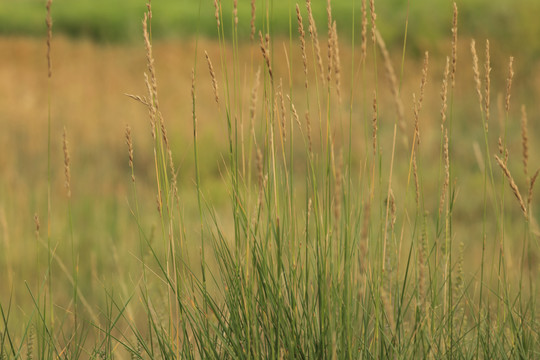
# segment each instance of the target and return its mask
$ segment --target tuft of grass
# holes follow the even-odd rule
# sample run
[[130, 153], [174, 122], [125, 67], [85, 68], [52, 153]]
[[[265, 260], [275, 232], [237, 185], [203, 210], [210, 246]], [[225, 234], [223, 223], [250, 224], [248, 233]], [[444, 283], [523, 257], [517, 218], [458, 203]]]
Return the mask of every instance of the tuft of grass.
[[[505, 97], [500, 96], [500, 134], [489, 133], [491, 80], [490, 45], [487, 41], [483, 77], [473, 39], [469, 82], [462, 86], [457, 4], [453, 3], [453, 17], [448, 16], [445, 63], [425, 54], [423, 63], [404, 64], [409, 58], [402, 55], [400, 80], [394, 70], [391, 51], [378, 29], [384, 25], [373, 0], [361, 2], [361, 45], [351, 41], [351, 50], [339, 42], [339, 2], [326, 1], [327, 37], [318, 34], [320, 21], [310, 0], [287, 9], [288, 38], [280, 37], [275, 25], [283, 3], [248, 4], [251, 17], [245, 17], [241, 4], [215, 0], [213, 6], [200, 4], [201, 29], [192, 52], [189, 136], [179, 137], [171, 129], [177, 119], [169, 119], [161, 81], [169, 75], [160, 71], [154, 24], [159, 15], [149, 0], [143, 15], [142, 34], [146, 71], [140, 81], [144, 95], [126, 95], [147, 112], [146, 147], [137, 145], [141, 127], [130, 123], [123, 132], [127, 147], [122, 172], [130, 189], [101, 216], [99, 224], [108, 228], [105, 239], [85, 239], [79, 213], [76, 160], [64, 126], [62, 146], [54, 147], [56, 124], [51, 100], [54, 96], [51, 63], [52, 18], [50, 0], [47, 4], [48, 113], [47, 118], [47, 239], [42, 239], [39, 216], [35, 214], [35, 266], [31, 268], [33, 282], [13, 282], [12, 295], [0, 298], [0, 358], [117, 358], [151, 359], [346, 358], [537, 358], [540, 354], [540, 327], [537, 310], [539, 244], [533, 209], [537, 171], [530, 178], [528, 168], [536, 162], [523, 106], [520, 124], [513, 125], [512, 91], [514, 57], [510, 58]], [[64, 154], [65, 202], [57, 198], [52, 208], [56, 150]], [[460, 90], [478, 94], [478, 108], [461, 133], [461, 112], [470, 104]], [[515, 173], [510, 134], [521, 129], [520, 150], [525, 171]], [[216, 48], [199, 52], [199, 41], [209, 17], [216, 40]], [[203, 154], [217, 151], [215, 182], [205, 182]], [[409, 75], [419, 92], [406, 107]], [[205, 126], [215, 129], [216, 137], [203, 143], [200, 130]], [[67, 209], [67, 218], [62, 223], [56, 215], [56, 206]], [[513, 193], [520, 207], [505, 202], [508, 190]], [[213, 192], [223, 192], [224, 206], [213, 200]], [[205, 62], [209, 72], [198, 72], [199, 61]], [[400, 54], [405, 54], [410, 43], [406, 36]], [[377, 81], [384, 70], [389, 85]], [[494, 157], [502, 172], [495, 171], [490, 163]], [[15, 309], [12, 297], [25, 298]], [[500, 153], [492, 152], [497, 138]], [[429, 88], [434, 78], [443, 80]], [[405, 28], [415, 23], [406, 18]], [[304, 21], [311, 40], [306, 39]]]

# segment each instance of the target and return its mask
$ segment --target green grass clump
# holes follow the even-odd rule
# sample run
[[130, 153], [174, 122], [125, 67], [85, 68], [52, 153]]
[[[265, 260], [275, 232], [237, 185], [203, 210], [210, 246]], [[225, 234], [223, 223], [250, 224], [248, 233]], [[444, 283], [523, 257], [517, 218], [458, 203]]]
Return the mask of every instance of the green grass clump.
[[[52, 118], [49, 99], [47, 222], [35, 217], [35, 281], [13, 286], [24, 287], [31, 304], [20, 312], [10, 300], [0, 302], [0, 358], [91, 359], [292, 358], [378, 359], [383, 358], [537, 358], [540, 354], [540, 325], [538, 321], [538, 218], [533, 210], [537, 172], [528, 169], [539, 160], [530, 154], [526, 110], [522, 111], [521, 126], [513, 125], [513, 57], [507, 69], [493, 71], [506, 82], [496, 111], [492, 106], [490, 49], [487, 42], [483, 70], [472, 42], [470, 67], [462, 71], [458, 62], [458, 9], [454, 3], [453, 20], [448, 17], [449, 55], [440, 65], [426, 53], [410, 101], [406, 101], [405, 77], [409, 75], [404, 56], [397, 68], [378, 29], [380, 21], [373, 2], [359, 1], [350, 21], [358, 25], [350, 40], [352, 52], [343, 54], [330, 0], [326, 10], [327, 22], [316, 21], [309, 0], [287, 12], [288, 38], [278, 38], [273, 31], [272, 2], [257, 5], [269, 13], [252, 26], [237, 26], [235, 8], [203, 8], [201, 20], [211, 11], [219, 49], [214, 53], [195, 45], [191, 84], [192, 143], [175, 145], [162, 109], [153, 49], [153, 21], [161, 16], [149, 6], [144, 14], [143, 35], [147, 61], [144, 95], [128, 95], [148, 112], [152, 160], [144, 171], [151, 173], [152, 184], [140, 182], [133, 127], [126, 126], [126, 180], [132, 186], [126, 203], [104, 204], [102, 225], [112, 237], [88, 244], [77, 241], [84, 212], [79, 216], [73, 193], [69, 133], [64, 129], [63, 147], [66, 194], [66, 230], [59, 230], [52, 190]], [[201, 158], [212, 144], [200, 141], [201, 122], [210, 121], [221, 130], [219, 173], [222, 185], [204, 181]], [[479, 98], [473, 118], [467, 121], [466, 140], [460, 138], [466, 105], [460, 106], [460, 71], [472, 75], [467, 85]], [[192, 156], [194, 170], [188, 183], [173, 148]], [[83, 278], [101, 282], [102, 300], [88, 293]], [[240, 48], [241, 36], [252, 41], [248, 57]], [[509, 133], [521, 128], [519, 145], [513, 147]], [[119, 240], [128, 242], [129, 253], [117, 253]], [[226, 207], [212, 202], [225, 191]], [[86, 254], [98, 247], [98, 258], [88, 261]], [[119, 211], [130, 215], [129, 226], [118, 224], [124, 220]], [[202, 78], [210, 91], [201, 99]], [[406, 54], [407, 33], [406, 29], [402, 54]], [[144, 196], [149, 187], [154, 198]], [[99, 277], [94, 269], [104, 269]]]

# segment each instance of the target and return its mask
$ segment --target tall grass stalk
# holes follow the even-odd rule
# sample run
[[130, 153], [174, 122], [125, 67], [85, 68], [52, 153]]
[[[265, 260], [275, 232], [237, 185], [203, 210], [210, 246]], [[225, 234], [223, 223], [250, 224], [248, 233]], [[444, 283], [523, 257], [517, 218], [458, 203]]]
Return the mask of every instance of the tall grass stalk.
[[[288, 38], [275, 37], [274, 0], [246, 3], [231, 0], [230, 15], [224, 1], [213, 0], [218, 56], [210, 48], [199, 54], [199, 34], [196, 40], [191, 74], [190, 117], [193, 144], [182, 147], [190, 165], [179, 166], [175, 135], [170, 135], [158, 94], [158, 73], [152, 37], [152, 3], [143, 15], [142, 30], [146, 60], [145, 95], [128, 95], [148, 110], [151, 166], [137, 160], [131, 124], [125, 131], [131, 188], [128, 206], [134, 228], [124, 243], [134, 249], [135, 268], [113, 244], [109, 249], [117, 279], [103, 283], [102, 302], [86, 292], [77, 224], [76, 197], [71, 196], [71, 158], [64, 129], [64, 168], [67, 197], [67, 236], [71, 242], [71, 270], [60, 245], [54, 245], [52, 227], [53, 155], [51, 149], [52, 72], [50, 64], [51, 0], [47, 1], [48, 52], [47, 241], [41, 238], [38, 215], [35, 219], [35, 243], [47, 250], [46, 277], [38, 277], [37, 292], [27, 285], [31, 306], [22, 325], [13, 327], [14, 305], [0, 303], [0, 359], [37, 356], [41, 359], [72, 358], [197, 359], [322, 358], [342, 359], [477, 358], [538, 358], [540, 340], [537, 308], [538, 270], [534, 262], [539, 250], [533, 227], [533, 187], [539, 173], [528, 172], [535, 158], [530, 150], [526, 110], [522, 111], [521, 144], [524, 172], [515, 172], [506, 135], [501, 136], [499, 154], [493, 154], [490, 126], [491, 61], [488, 41], [482, 77], [474, 40], [471, 44], [472, 81], [479, 99], [478, 121], [468, 123], [479, 168], [477, 198], [459, 199], [457, 195], [470, 189], [469, 183], [460, 179], [468, 168], [461, 165], [463, 141], [457, 131], [462, 109], [458, 73], [458, 10], [454, 2], [453, 20], [448, 22], [451, 50], [441, 74], [428, 75], [428, 65], [435, 62], [425, 51], [418, 93], [412, 93], [411, 114], [403, 100], [409, 89], [410, 58], [406, 56], [411, 12], [406, 17], [399, 75], [392, 64], [392, 48], [385, 43], [373, 0], [361, 0], [359, 15], [353, 0], [351, 46], [341, 45], [331, 0], [326, 1], [327, 31], [319, 33], [310, 0], [300, 4], [289, 3]], [[205, 179], [205, 154], [211, 145], [222, 158], [213, 160], [222, 179]], [[510, 95], [514, 73], [511, 59], [503, 112], [504, 132], [511, 126]], [[210, 123], [222, 129], [223, 139], [205, 141], [200, 132]], [[250, 41], [244, 41], [242, 31], [248, 29], [244, 6], [251, 9]], [[440, 123], [431, 128], [429, 109], [439, 107]], [[433, 78], [443, 80], [439, 96], [429, 86]], [[62, 277], [70, 287], [69, 297], [54, 291], [61, 288]], [[150, 185], [138, 180], [139, 166], [142, 174], [151, 170]], [[199, 65], [200, 60], [208, 67], [207, 84]], [[226, 204], [215, 201], [217, 192], [225, 192]], [[505, 194], [511, 190], [515, 201], [506, 205]], [[474, 220], [463, 208], [476, 207]], [[350, 59], [350, 66], [341, 66], [341, 57]], [[387, 83], [379, 82], [380, 72], [386, 73]], [[500, 247], [489, 256], [492, 242]], [[492, 168], [492, 156], [502, 172]], [[251, 58], [245, 62], [245, 49], [250, 50]], [[153, 226], [157, 228], [158, 241], [154, 242]], [[467, 254], [477, 245], [479, 254]], [[156, 198], [148, 200], [146, 190]]]

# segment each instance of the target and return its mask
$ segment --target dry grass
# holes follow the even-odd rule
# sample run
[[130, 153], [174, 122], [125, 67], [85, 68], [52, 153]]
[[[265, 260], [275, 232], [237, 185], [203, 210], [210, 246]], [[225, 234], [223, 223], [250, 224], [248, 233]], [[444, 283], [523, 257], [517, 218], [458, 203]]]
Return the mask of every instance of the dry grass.
[[[256, 178], [258, 211], [264, 211], [275, 185], [303, 183], [310, 166], [329, 156], [328, 209], [332, 209], [333, 220], [328, 220], [338, 235], [349, 230], [345, 224], [352, 219], [348, 194], [351, 179], [359, 175], [359, 187], [369, 185], [357, 195], [359, 244], [360, 263], [352, 268], [362, 270], [359, 293], [368, 295], [372, 282], [365, 259], [381, 250], [371, 242], [384, 230], [380, 277], [398, 281], [403, 267], [396, 254], [404, 252], [401, 240], [414, 233], [416, 244], [418, 290], [417, 307], [427, 310], [424, 296], [434, 289], [429, 287], [431, 249], [427, 249], [427, 235], [437, 232], [426, 227], [427, 209], [438, 211], [439, 219], [446, 208], [446, 228], [452, 211], [455, 221], [452, 236], [494, 234], [497, 223], [483, 220], [487, 229], [481, 230], [482, 200], [473, 194], [482, 176], [470, 156], [458, 156], [471, 151], [471, 139], [481, 138], [482, 127], [474, 131], [466, 119], [478, 117], [468, 99], [476, 91], [488, 120], [491, 61], [487, 42], [484, 95], [476, 50], [472, 44], [473, 66], [458, 72], [457, 11], [455, 7], [450, 56], [445, 63], [432, 63], [432, 74], [428, 74], [428, 57], [408, 61], [403, 70], [406, 75], [399, 86], [390, 54], [376, 28], [374, 1], [370, 4], [375, 53], [381, 50], [385, 68], [363, 75], [364, 89], [377, 88], [372, 101], [358, 95], [358, 102], [351, 104], [351, 127], [337, 115], [344, 111], [341, 94], [350, 91], [354, 96], [360, 71], [339, 66], [350, 63], [353, 55], [367, 66], [374, 66], [366, 56], [367, 9], [363, 1], [362, 44], [357, 50], [338, 43], [336, 23], [328, 16], [327, 78], [323, 72], [321, 46], [308, 2], [308, 19], [312, 45], [306, 45], [301, 14], [297, 7], [300, 46], [289, 53], [282, 50], [289, 39], [271, 39], [259, 32], [260, 43], [240, 44], [235, 55], [221, 44], [203, 40], [199, 46], [207, 50], [199, 61], [207, 61], [208, 71], [195, 73], [183, 54], [194, 52], [194, 42], [152, 44], [147, 14], [144, 20], [144, 42], [147, 50], [129, 46], [110, 47], [55, 39], [52, 53], [56, 66], [51, 79], [50, 55], [47, 81], [40, 61], [26, 55], [42, 52], [40, 40], [0, 39], [16, 56], [0, 56], [0, 69], [4, 69], [9, 90], [0, 99], [0, 125], [10, 136], [0, 150], [4, 154], [16, 151], [17, 159], [0, 154], [0, 168], [6, 176], [1, 182], [0, 223], [6, 238], [41, 239], [39, 221], [44, 205], [38, 195], [45, 186], [39, 175], [45, 173], [41, 155], [46, 124], [41, 121], [47, 100], [40, 89], [50, 80], [52, 98], [53, 196], [61, 193], [61, 161], [55, 161], [64, 153], [64, 179], [77, 230], [75, 241], [89, 257], [81, 259], [83, 294], [92, 294], [103, 283], [106, 288], [120, 278], [120, 296], [126, 299], [147, 279], [133, 277], [129, 270], [151, 255], [142, 251], [134, 256], [134, 239], [143, 237], [130, 217], [134, 214], [140, 227], [168, 233], [165, 249], [166, 275], [178, 274], [175, 246], [201, 255], [185, 258], [194, 262], [205, 257], [203, 225], [199, 223], [196, 209], [202, 201], [193, 194], [193, 182], [202, 184], [204, 199], [213, 205], [221, 237], [235, 235], [236, 226], [227, 211], [227, 192], [250, 198], [253, 193], [238, 194], [234, 177], [228, 178], [226, 125], [218, 118], [224, 114], [242, 125], [249, 118], [250, 128], [239, 127], [238, 139], [242, 139], [242, 180]], [[513, 179], [509, 169], [513, 163], [495, 156], [526, 218], [532, 217], [533, 187], [539, 171], [528, 180], [528, 163], [536, 145], [528, 143], [527, 119], [523, 110], [521, 147], [528, 186], [526, 204], [520, 193], [520, 178]], [[227, 61], [238, 59], [237, 69], [247, 69], [252, 58], [267, 69], [273, 92], [268, 92], [268, 76], [262, 76], [263, 87], [260, 91], [260, 71], [239, 71], [238, 80], [245, 85], [242, 91], [229, 92], [227, 81], [220, 83], [235, 105], [231, 107], [228, 99], [220, 99], [217, 82], [224, 68], [213, 68], [211, 58]], [[52, 204], [53, 238], [58, 240], [58, 266], [58, 289], [69, 289], [78, 279], [69, 280], [67, 266], [60, 262], [68, 256], [62, 240], [69, 238], [63, 204]], [[477, 256], [479, 244], [471, 241], [468, 254], [461, 248], [455, 287], [448, 285], [450, 308], [455, 293], [465, 292], [467, 274], [477, 270], [464, 258]], [[393, 289], [387, 284], [378, 289], [384, 314], [382, 324], [392, 332], [401, 319], [395, 309], [400, 306]], [[321, 121], [319, 89], [307, 86], [320, 80], [331, 88], [334, 79], [338, 100], [328, 112], [328, 126]], [[268, 225], [279, 236], [293, 218], [295, 198], [291, 189], [289, 218], [277, 216], [279, 210], [277, 194]], [[277, 122], [267, 132], [280, 131], [281, 144], [263, 137], [258, 120], [270, 107]], [[406, 211], [409, 181], [391, 181], [406, 178], [413, 171], [415, 186], [416, 219], [421, 225], [418, 230]], [[414, 138], [411, 153], [394, 152], [396, 133], [391, 131], [397, 115], [401, 136]], [[306, 240], [311, 217], [321, 219], [319, 198], [306, 198]], [[8, 270], [28, 255], [22, 251], [29, 244], [20, 242], [9, 249], [13, 257], [3, 260]], [[0, 274], [0, 281], [19, 282], [44, 264], [35, 264], [16, 273]], [[505, 114], [509, 121], [515, 117], [510, 108], [510, 92], [514, 73], [511, 60], [507, 86]], [[157, 203], [159, 222], [155, 207], [139, 208], [129, 197], [130, 171], [133, 188], [142, 204]], [[271, 157], [280, 150], [283, 154], [284, 178], [276, 180], [276, 159]], [[167, 314], [155, 314], [179, 322], [183, 310], [169, 305]], [[173, 194], [169, 196], [159, 177], [170, 172]], [[165, 300], [172, 302], [180, 295], [174, 278]], [[187, 209], [176, 224], [172, 219], [175, 206]], [[29, 220], [35, 212], [35, 226], [16, 219], [17, 214], [26, 214]], [[427, 116], [420, 121], [420, 109], [434, 115], [440, 110], [441, 121]], [[378, 83], [377, 79], [384, 70], [390, 80], [390, 87]], [[459, 83], [463, 75], [473, 79], [462, 93]], [[350, 159], [342, 150], [351, 130]], [[193, 151], [193, 141], [200, 141], [200, 165]], [[452, 190], [462, 175], [467, 177], [462, 189]], [[200, 234], [203, 246], [188, 237], [185, 233]], [[372, 224], [383, 216], [386, 206], [386, 218], [379, 230]], [[157, 196], [152, 173], [159, 164]], [[303, 71], [290, 72], [290, 64], [303, 64]], [[306, 102], [286, 94], [306, 93]], [[216, 1], [216, 19], [220, 27], [220, 2]], [[442, 181], [437, 182], [436, 164], [441, 165]], [[148, 73], [144, 87], [140, 71], [146, 67]], [[127, 92], [146, 96], [132, 96], [136, 103], [122, 95]], [[140, 102], [148, 109], [151, 124], [140, 106]], [[318, 118], [309, 104], [319, 104]], [[96, 300], [80, 295], [84, 305]], [[146, 239], [148, 245], [154, 241], [153, 230]], [[54, 303], [69, 298], [64, 291]], [[409, 108], [400, 100], [413, 98]], [[512, 132], [520, 127], [518, 122], [508, 127]], [[501, 149], [514, 146], [500, 140]], [[128, 147], [127, 154], [120, 140], [123, 136]], [[165, 154], [161, 161], [151, 157], [161, 153]], [[334, 103], [333, 93], [328, 93], [328, 103]], [[436, 90], [444, 77], [440, 97]], [[335, 355], [339, 346], [330, 340]], [[213, 98], [220, 109], [209, 106]], [[419, 98], [413, 95], [420, 82]], [[70, 132], [70, 151], [65, 128]], [[16, 300], [25, 296], [17, 289]], [[305, 112], [305, 125], [298, 117]], [[447, 272], [454, 266], [448, 259]], [[306, 54], [313, 50], [312, 62]], [[455, 201], [461, 195], [468, 201]], [[463, 108], [453, 105], [462, 100]], [[200, 180], [198, 166], [204, 170]], [[131, 306], [125, 311], [132, 316]]]

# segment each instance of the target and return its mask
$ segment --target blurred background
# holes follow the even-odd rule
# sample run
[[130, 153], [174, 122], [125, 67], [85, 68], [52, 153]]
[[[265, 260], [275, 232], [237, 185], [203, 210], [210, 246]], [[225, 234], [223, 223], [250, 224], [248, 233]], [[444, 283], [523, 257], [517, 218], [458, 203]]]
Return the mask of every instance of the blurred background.
[[[488, 37], [497, 41], [505, 53], [520, 53], [522, 61], [534, 59], [540, 55], [540, 23], [536, 20], [540, 9], [540, 2], [533, 0], [456, 0], [460, 14], [460, 33], [466, 36], [473, 35], [479, 39]], [[145, 8], [145, 1], [121, 0], [54, 0], [53, 12], [55, 32], [76, 39], [86, 38], [99, 43], [119, 43], [139, 41], [141, 15]], [[424, 48], [436, 46], [440, 39], [448, 36], [447, 18], [452, 11], [452, 0], [377, 0], [376, 8], [380, 21], [380, 29], [388, 44], [402, 43], [404, 24], [408, 11], [409, 19], [409, 47], [422, 54]], [[184, 38], [194, 35], [198, 31], [203, 35], [211, 38], [216, 37], [213, 0], [155, 0], [152, 5], [155, 15], [153, 22], [154, 30], [153, 35], [157, 38]], [[44, 0], [0, 0], [0, 35], [44, 36]], [[264, 1], [270, 5], [273, 14], [269, 14], [273, 34], [288, 35], [290, 10], [294, 13], [295, 0]], [[352, 8], [356, 7], [356, 16], [360, 17], [361, 0], [332, 0], [333, 14], [344, 37], [352, 32]], [[249, 35], [251, 6], [248, 0], [239, 1], [239, 18], [247, 20], [239, 22], [239, 35], [246, 39]], [[326, 0], [313, 0], [313, 10], [316, 21], [324, 24], [326, 17]], [[222, 1], [225, 27], [230, 29], [232, 1]], [[256, 24], [262, 25], [262, 14], [260, 10]], [[259, 9], [263, 7], [262, 2], [257, 1]], [[304, 8], [304, 1], [299, 4]]]

